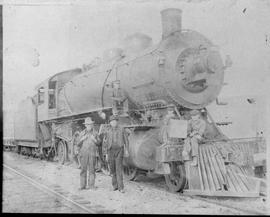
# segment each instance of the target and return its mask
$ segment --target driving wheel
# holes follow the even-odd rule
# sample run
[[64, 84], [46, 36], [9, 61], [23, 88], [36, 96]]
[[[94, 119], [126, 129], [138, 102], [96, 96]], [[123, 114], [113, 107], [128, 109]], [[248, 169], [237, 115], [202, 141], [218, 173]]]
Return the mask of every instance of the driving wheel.
[[67, 157], [66, 152], [66, 147], [63, 141], [60, 140], [57, 147], [58, 159], [58, 161], [60, 164], [64, 164], [66, 160]]
[[166, 185], [168, 186], [169, 190], [173, 192], [177, 192], [183, 190], [184, 187], [186, 183], [186, 177], [184, 165], [179, 163], [180, 162], [170, 162], [170, 174], [163, 175], [165, 176]]
[[127, 180], [132, 181], [136, 178], [137, 172], [137, 168], [132, 167], [128, 166], [124, 166], [123, 169], [124, 175]]

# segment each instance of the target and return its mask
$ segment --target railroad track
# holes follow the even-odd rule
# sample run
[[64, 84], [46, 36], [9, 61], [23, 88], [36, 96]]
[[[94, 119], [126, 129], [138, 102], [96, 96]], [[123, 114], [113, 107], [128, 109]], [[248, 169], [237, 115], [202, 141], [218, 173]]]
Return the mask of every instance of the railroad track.
[[[63, 191], [60, 186], [49, 187], [39, 182], [15, 169], [3, 163], [4, 170], [3, 177], [3, 183], [6, 187], [2, 189], [6, 191], [12, 187], [12, 193], [6, 196], [3, 190], [3, 212], [40, 212], [81, 213], [111, 213], [114, 211], [108, 210], [101, 206], [91, 205], [91, 201], [87, 201], [83, 198], [76, 195], [73, 195], [68, 192]], [[5, 210], [5, 205], [8, 206], [7, 203], [11, 203], [15, 206], [21, 207], [23, 208], [15, 208], [15, 210], [9, 209]], [[12, 195], [16, 195], [19, 202], [15, 200], [7, 201], [14, 196]], [[20, 198], [25, 198], [21, 201]]]
[[149, 188], [153, 188], [156, 190], [163, 192], [167, 192], [167, 193], [176, 195], [182, 197], [186, 197], [198, 200], [207, 202], [208, 203], [213, 204], [226, 208], [238, 211], [248, 215], [267, 215], [266, 213], [253, 210], [245, 208], [242, 208], [236, 205], [235, 206], [228, 204], [227, 205], [225, 201], [221, 201], [217, 198], [207, 198], [200, 196], [194, 196], [182, 194], [178, 192], [170, 192], [167, 188], [165, 183], [158, 183], [144, 182], [128, 181], [139, 188], [144, 187]]
[[[151, 181], [138, 181], [140, 182], [132, 181], [128, 181], [129, 183], [138, 187], [139, 189], [144, 187], [147, 188], [152, 188], [159, 191], [163, 192], [167, 192], [167, 193], [176, 195], [183, 199], [188, 197], [194, 199], [207, 202], [208, 203], [217, 205], [226, 208], [234, 210], [241, 212], [245, 214], [258, 215], [266, 215], [266, 213], [240, 207], [236, 204], [237, 205], [226, 204], [226, 202], [222, 201], [217, 198], [207, 198], [199, 196], [193, 196], [172, 192], [171, 192], [167, 189], [166, 184], [161, 181], [157, 182], [155, 182]], [[81, 201], [77, 199], [73, 200], [69, 199], [73, 196], [66, 196], [68, 192], [65, 192], [58, 186], [54, 189], [46, 186], [36, 181], [28, 176], [23, 174], [15, 169], [3, 164], [4, 167], [12, 171], [22, 177], [33, 185], [37, 187], [37, 186], [41, 188], [47, 192], [49, 192], [57, 197], [62, 199], [76, 207], [86, 213], [110, 213], [114, 211], [105, 210], [105, 208], [101, 209], [101, 207], [97, 208], [99, 209], [89, 207], [89, 205], [84, 205], [88, 203], [86, 202], [88, 201]], [[108, 176], [108, 174], [98, 173], [103, 176]]]

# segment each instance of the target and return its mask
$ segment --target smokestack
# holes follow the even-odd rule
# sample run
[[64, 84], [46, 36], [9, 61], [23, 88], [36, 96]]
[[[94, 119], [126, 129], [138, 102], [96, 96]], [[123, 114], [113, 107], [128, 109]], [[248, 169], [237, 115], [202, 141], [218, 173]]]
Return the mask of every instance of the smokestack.
[[173, 33], [177, 31], [181, 31], [182, 11], [182, 10], [174, 8], [169, 8], [161, 11], [162, 27], [162, 39], [166, 38], [168, 36]]

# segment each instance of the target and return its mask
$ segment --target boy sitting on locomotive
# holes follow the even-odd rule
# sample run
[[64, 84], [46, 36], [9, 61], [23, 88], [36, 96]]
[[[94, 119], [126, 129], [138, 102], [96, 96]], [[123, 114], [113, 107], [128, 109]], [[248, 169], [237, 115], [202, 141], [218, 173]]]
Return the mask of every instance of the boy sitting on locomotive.
[[206, 122], [201, 118], [201, 114], [199, 110], [193, 110], [190, 112], [191, 118], [192, 119], [188, 121], [187, 138], [185, 139], [183, 153], [182, 153], [184, 161], [185, 160], [189, 160], [190, 153], [192, 157], [192, 161], [191, 165], [193, 166], [197, 166], [198, 162], [199, 146], [199, 142], [200, 144], [203, 140], [203, 135], [205, 131], [206, 127]]

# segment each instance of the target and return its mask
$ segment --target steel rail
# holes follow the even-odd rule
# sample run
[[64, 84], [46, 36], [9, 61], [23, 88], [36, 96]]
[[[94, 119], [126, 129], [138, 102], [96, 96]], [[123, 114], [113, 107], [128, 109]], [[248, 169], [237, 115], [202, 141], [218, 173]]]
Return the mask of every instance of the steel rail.
[[[132, 181], [128, 181], [129, 183], [138, 187], [143, 187], [152, 188], [161, 192], [165, 192], [170, 194], [177, 195], [183, 197], [188, 197], [193, 199], [197, 199], [197, 200], [206, 202], [210, 204], [214, 204], [222, 207], [231, 209], [242, 212], [247, 214], [256, 215], [268, 215], [265, 213], [261, 212], [239, 207], [229, 205], [215, 200], [194, 195], [189, 195], [181, 194], [178, 192], [172, 192], [168, 190], [167, 190], [165, 186], [157, 186], [156, 184], [150, 183], [141, 182], [139, 183]], [[18, 171], [4, 164], [3, 165], [3, 166], [9, 169], [15, 173], [16, 173], [29, 181], [31, 184], [41, 188], [45, 189], [67, 201], [84, 210], [90, 213], [94, 213], [93, 211], [60, 194], [57, 192], [38, 182], [31, 178], [24, 175]], [[99, 174], [103, 176], [108, 176], [107, 174], [101, 173]]]
[[57, 192], [42, 184], [27, 176], [23, 174], [17, 170], [3, 163], [3, 167], [4, 167], [10, 170], [14, 173], [20, 176], [26, 180], [27, 182], [45, 192], [48, 193], [48, 191], [55, 196], [64, 200], [70, 203], [78, 208], [83, 210], [87, 212], [88, 213], [95, 213], [94, 211], [84, 206], [83, 206], [76, 202], [68, 198]]
[[206, 202], [210, 204], [214, 204], [222, 207], [227, 208], [245, 213], [250, 215], [267, 215], [267, 213], [265, 213], [244, 208], [237, 207], [237, 205], [235, 206], [228, 205], [218, 201], [214, 201], [214, 199], [204, 198], [199, 196], [193, 195], [180, 194], [179, 192], [172, 192], [168, 190], [164, 187], [158, 186], [154, 184], [150, 183], [147, 183], [143, 182], [137, 183], [133, 181], [127, 181], [130, 183], [137, 186], [138, 187], [151, 187], [161, 192], [166, 192], [170, 194], [177, 195], [183, 197], [187, 197], [201, 201], [202, 201]]

